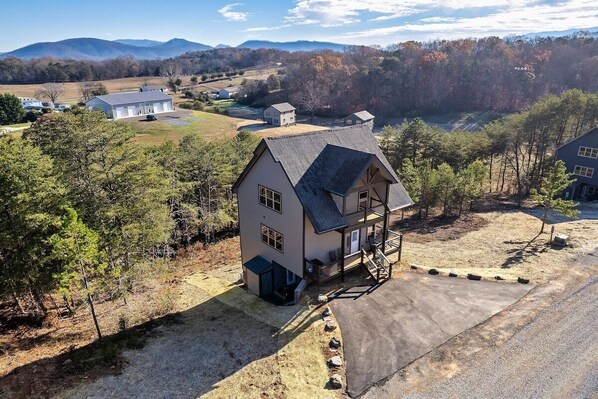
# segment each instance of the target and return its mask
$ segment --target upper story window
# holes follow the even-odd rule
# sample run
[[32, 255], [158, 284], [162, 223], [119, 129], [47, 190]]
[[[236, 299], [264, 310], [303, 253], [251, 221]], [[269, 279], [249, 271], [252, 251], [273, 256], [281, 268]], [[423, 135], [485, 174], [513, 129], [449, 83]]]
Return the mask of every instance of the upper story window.
[[261, 241], [275, 249], [283, 253], [283, 242], [284, 238], [282, 234], [274, 230], [267, 226], [262, 224], [261, 227]]
[[578, 156], [587, 157], [589, 158], [598, 159], [598, 148], [593, 148], [591, 147], [579, 146]]
[[368, 190], [364, 190], [366, 191], [360, 191], [358, 194], [358, 208], [359, 210], [363, 210], [367, 208], [368, 206], [369, 193]]
[[281, 194], [278, 192], [270, 189], [260, 185], [258, 186], [259, 198], [259, 203], [262, 205], [274, 210], [275, 211], [280, 213], [282, 212], [281, 203]]
[[576, 165], [574, 169], [574, 174], [577, 175], [586, 177], [590, 178], [592, 177], [594, 172], [594, 168], [591, 168], [583, 166]]

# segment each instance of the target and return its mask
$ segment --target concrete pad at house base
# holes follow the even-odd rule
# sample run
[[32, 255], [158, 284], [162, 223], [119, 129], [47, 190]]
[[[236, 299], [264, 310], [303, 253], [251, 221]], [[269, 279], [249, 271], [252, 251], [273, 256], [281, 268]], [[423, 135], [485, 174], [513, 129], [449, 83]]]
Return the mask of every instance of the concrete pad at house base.
[[331, 299], [331, 305], [341, 328], [344, 344], [348, 392], [352, 397], [363, 393], [368, 387], [390, 375], [432, 350], [456, 335], [480, 323], [514, 303], [527, 294], [532, 286], [512, 283], [483, 281], [471, 281], [466, 279], [424, 275], [419, 273], [407, 272], [362, 295], [356, 294], [365, 292], [367, 287], [356, 287]]

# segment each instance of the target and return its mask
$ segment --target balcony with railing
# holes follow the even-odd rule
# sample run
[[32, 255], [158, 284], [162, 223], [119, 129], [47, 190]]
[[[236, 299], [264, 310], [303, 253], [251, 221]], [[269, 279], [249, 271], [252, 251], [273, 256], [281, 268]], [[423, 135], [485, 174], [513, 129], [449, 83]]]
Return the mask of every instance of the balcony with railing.
[[357, 212], [345, 215], [344, 218], [348, 225], [347, 229], [353, 227], [360, 225], [365, 225], [374, 224], [383, 221], [385, 216], [385, 209], [383, 204], [378, 206], [372, 207], [357, 211]]

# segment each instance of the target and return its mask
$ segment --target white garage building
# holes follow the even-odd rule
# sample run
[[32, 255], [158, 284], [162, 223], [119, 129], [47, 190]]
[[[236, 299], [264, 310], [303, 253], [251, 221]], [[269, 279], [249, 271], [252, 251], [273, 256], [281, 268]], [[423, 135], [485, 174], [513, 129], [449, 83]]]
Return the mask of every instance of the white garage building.
[[160, 91], [149, 91], [145, 92], [141, 92], [119, 93], [97, 96], [87, 101], [85, 106], [89, 109], [100, 109], [110, 118], [117, 119], [148, 114], [156, 114], [165, 112], [169, 112], [174, 110], [172, 98], [168, 95]]

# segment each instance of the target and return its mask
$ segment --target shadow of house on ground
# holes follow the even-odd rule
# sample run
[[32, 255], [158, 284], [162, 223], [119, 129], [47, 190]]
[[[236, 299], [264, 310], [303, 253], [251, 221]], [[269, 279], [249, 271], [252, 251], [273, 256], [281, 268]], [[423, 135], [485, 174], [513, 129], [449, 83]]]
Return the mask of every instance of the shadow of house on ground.
[[240, 396], [250, 392], [254, 396], [258, 392], [274, 397], [285, 397], [285, 387], [282, 382], [276, 354], [320, 316], [317, 312], [311, 314], [300, 309], [302, 314], [280, 313], [289, 316], [287, 322], [292, 328], [284, 328], [261, 321], [226, 303], [229, 292], [225, 292], [220, 295], [212, 297], [192, 308], [151, 321], [105, 339], [120, 343], [120, 338], [137, 337], [134, 341], [141, 349], [124, 349], [116, 361], [104, 362], [97, 342], [68, 352], [53, 358], [39, 360], [17, 369], [0, 379], [0, 397], [23, 398], [43, 398], [55, 396], [73, 398], [196, 398], [217, 388], [224, 379], [249, 366], [251, 371], [241, 385], [235, 386]]

